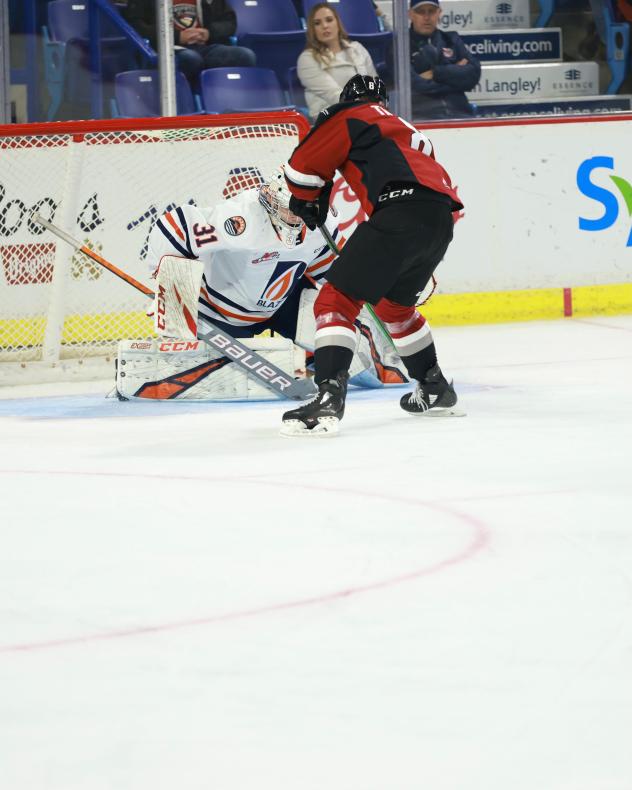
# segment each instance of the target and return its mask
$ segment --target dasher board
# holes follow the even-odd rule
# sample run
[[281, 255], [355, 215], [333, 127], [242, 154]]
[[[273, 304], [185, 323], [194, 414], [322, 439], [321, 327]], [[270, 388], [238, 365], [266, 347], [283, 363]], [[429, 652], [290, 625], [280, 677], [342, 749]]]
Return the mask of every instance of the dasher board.
[[492, 100], [540, 98], [560, 98], [574, 96], [594, 96], [599, 94], [599, 68], [596, 62], [564, 62], [562, 63], [483, 65], [479, 83], [473, 90], [467, 93], [468, 98], [475, 103], [479, 100]]

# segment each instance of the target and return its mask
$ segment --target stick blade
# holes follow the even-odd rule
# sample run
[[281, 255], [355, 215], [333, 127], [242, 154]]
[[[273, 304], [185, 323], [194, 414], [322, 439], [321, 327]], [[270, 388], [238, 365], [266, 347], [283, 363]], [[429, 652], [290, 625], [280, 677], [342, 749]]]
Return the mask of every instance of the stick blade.
[[317, 388], [311, 379], [304, 378], [306, 379], [298, 379], [289, 387], [283, 392], [288, 398], [296, 400], [306, 400], [314, 397], [317, 393]]

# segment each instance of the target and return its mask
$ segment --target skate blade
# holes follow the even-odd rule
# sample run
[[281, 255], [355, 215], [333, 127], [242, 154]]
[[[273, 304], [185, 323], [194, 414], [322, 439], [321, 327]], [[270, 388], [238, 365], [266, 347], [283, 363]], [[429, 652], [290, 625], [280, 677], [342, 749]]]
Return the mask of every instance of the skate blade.
[[339, 434], [339, 420], [335, 417], [325, 417], [319, 419], [318, 425], [309, 430], [300, 420], [290, 420], [283, 422], [280, 432], [281, 436], [287, 438], [305, 437], [314, 438], [329, 438]]
[[408, 414], [415, 417], [435, 418], [460, 417], [468, 416], [466, 412], [460, 409], [453, 407], [447, 407], [445, 408], [437, 407], [419, 413], [411, 412], [405, 412]]

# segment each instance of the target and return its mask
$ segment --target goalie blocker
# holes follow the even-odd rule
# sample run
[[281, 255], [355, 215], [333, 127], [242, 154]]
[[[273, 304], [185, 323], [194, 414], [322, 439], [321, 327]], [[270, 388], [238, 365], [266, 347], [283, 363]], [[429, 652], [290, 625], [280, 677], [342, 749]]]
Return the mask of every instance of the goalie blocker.
[[[115, 394], [122, 400], [172, 400], [177, 399], [203, 401], [241, 400], [273, 400], [281, 398], [261, 382], [262, 369], [254, 375], [233, 363], [229, 356], [190, 336], [185, 338], [144, 341], [121, 341], [118, 351]], [[406, 384], [408, 380], [401, 361], [368, 312], [363, 309], [356, 323], [357, 347], [350, 370], [352, 386], [377, 387]], [[258, 337], [240, 342], [292, 376], [305, 374], [305, 350], [313, 351], [315, 328], [313, 305], [318, 292], [306, 289], [301, 296], [295, 344], [290, 339]]]

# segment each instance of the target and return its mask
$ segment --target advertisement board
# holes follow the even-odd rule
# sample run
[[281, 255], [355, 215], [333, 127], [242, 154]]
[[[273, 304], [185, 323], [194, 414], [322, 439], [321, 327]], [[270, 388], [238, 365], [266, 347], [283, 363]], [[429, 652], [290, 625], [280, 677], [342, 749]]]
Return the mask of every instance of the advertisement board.
[[461, 37], [467, 49], [483, 63], [502, 62], [551, 62], [562, 61], [562, 35], [560, 27], [543, 29], [513, 30], [509, 29], [501, 30], [463, 32]]
[[[63, 322], [50, 315], [63, 316], [64, 349], [100, 347], [121, 338], [134, 338], [147, 322], [142, 299], [122, 281], [46, 233], [33, 219], [34, 211], [51, 220], [144, 283], [147, 279], [147, 237], [154, 222], [163, 212], [188, 201], [207, 206], [244, 188], [258, 185], [264, 173], [286, 159], [296, 143], [296, 132], [285, 128], [294, 115], [288, 113], [281, 124], [208, 128], [123, 130], [114, 121], [112, 130], [62, 135], [53, 124], [49, 136], [6, 137], [0, 193], [0, 345], [7, 354], [44, 355], [58, 346]], [[430, 304], [432, 318], [440, 305], [448, 304], [452, 323], [566, 315], [577, 288], [608, 289], [609, 310], [632, 310], [632, 115], [604, 117], [429, 123], [422, 127], [432, 142], [437, 160], [445, 167], [466, 208], [455, 216], [455, 238], [437, 272], [438, 288]], [[339, 176], [332, 194], [342, 238], [348, 238], [364, 215], [354, 194]], [[597, 296], [593, 289], [586, 297], [594, 313]], [[206, 163], [203, 179], [195, 178], [200, 160]], [[552, 314], [539, 309], [551, 300]], [[531, 308], [535, 298], [539, 312]]]
[[497, 29], [526, 28], [530, 27], [530, 10], [528, 0], [443, 0], [441, 7], [440, 27], [445, 30], [454, 30], [458, 32]]
[[474, 102], [478, 100], [529, 99], [534, 98], [563, 98], [573, 96], [594, 96], [599, 94], [599, 68], [596, 62], [564, 62], [562, 63], [530, 63], [495, 65], [483, 65], [481, 77], [477, 86], [467, 94], [469, 99]]
[[564, 99], [532, 99], [493, 101], [477, 101], [477, 116], [490, 118], [497, 117], [518, 116], [565, 115], [593, 115], [603, 113], [628, 112], [632, 109], [632, 95], [601, 95], [586, 97], [571, 97]]
[[[437, 267], [438, 295], [476, 294], [525, 290], [552, 289], [562, 289], [632, 283], [632, 115], [625, 120], [606, 119], [498, 123], [448, 127], [427, 125], [422, 129], [432, 142], [437, 160], [446, 168], [466, 208], [455, 217], [455, 236], [444, 261]], [[354, 195], [340, 178], [333, 193], [343, 235], [347, 236], [364, 216]]]
[[439, 161], [446, 167], [466, 207], [455, 227], [455, 239], [440, 267], [440, 287], [452, 292], [509, 290], [621, 283], [632, 283], [632, 120], [610, 120], [602, 122], [552, 123], [427, 130]]

